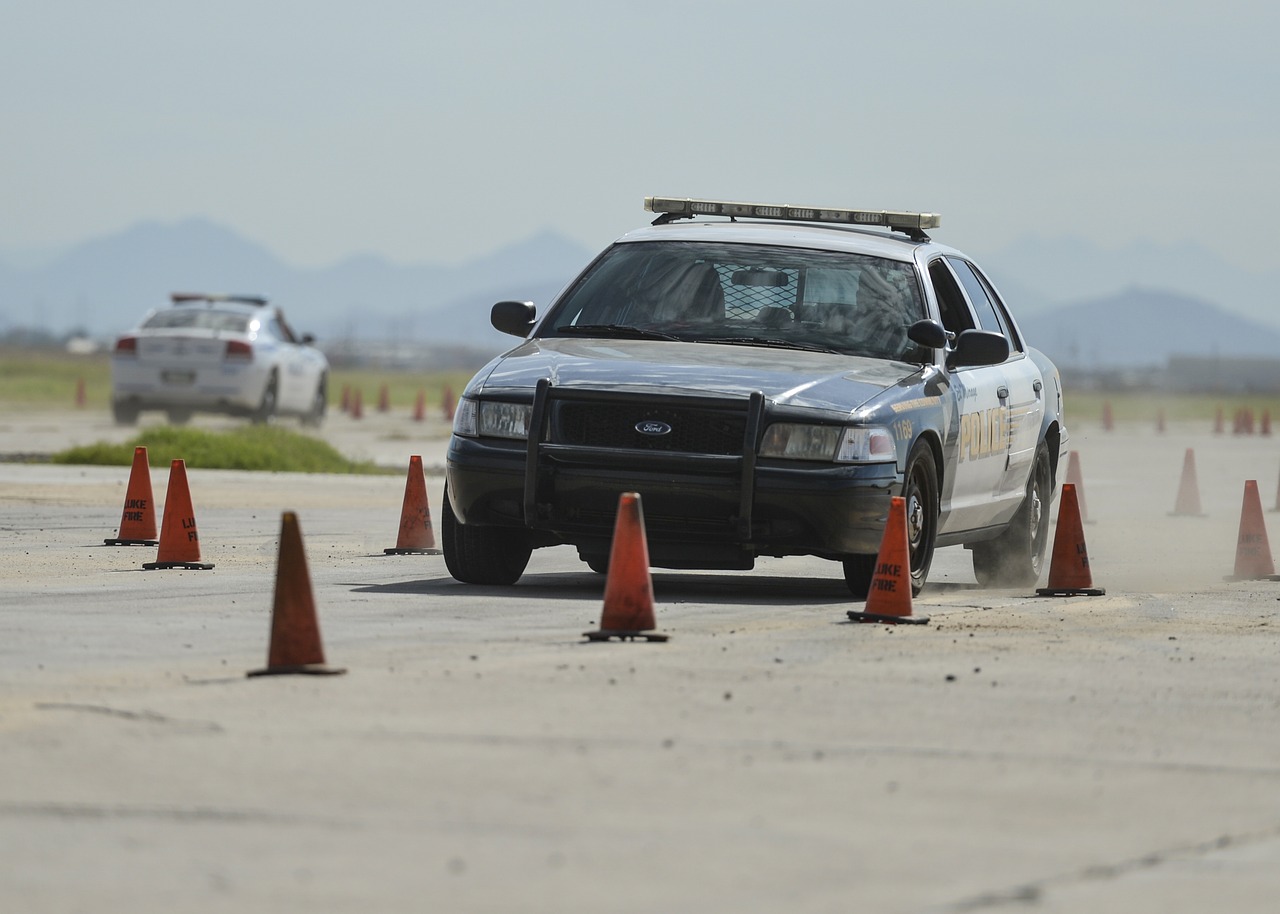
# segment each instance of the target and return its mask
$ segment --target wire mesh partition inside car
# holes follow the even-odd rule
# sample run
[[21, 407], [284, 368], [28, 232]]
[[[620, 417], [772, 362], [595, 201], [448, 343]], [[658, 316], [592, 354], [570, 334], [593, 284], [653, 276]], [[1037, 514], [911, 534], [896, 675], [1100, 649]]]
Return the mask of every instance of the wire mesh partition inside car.
[[[752, 264], [721, 263], [714, 264], [724, 291], [725, 317], [731, 320], [746, 320], [755, 319], [769, 308], [789, 308], [796, 303], [800, 272], [796, 269], [762, 269]], [[735, 282], [735, 277], [767, 274], [775, 279], [767, 284], [755, 285], [740, 280]]]

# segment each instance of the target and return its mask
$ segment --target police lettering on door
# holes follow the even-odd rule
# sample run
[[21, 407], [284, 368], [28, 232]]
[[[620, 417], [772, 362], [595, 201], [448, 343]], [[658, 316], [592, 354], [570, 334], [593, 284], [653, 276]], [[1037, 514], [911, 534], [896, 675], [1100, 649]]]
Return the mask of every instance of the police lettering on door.
[[1007, 453], [1009, 428], [1008, 407], [999, 406], [988, 409], [961, 414], [960, 421], [959, 459], [963, 461], [980, 459], [994, 455], [1001, 455]]

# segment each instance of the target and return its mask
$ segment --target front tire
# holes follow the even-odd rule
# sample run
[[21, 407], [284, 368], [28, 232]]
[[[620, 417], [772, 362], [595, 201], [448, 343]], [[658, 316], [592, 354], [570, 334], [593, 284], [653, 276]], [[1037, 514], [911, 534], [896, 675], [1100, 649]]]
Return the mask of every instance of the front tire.
[[138, 407], [132, 403], [120, 401], [113, 401], [112, 406], [112, 412], [114, 421], [117, 425], [128, 426], [136, 425], [139, 419], [140, 411]]
[[843, 559], [843, 566], [846, 583], [853, 597], [857, 600], [864, 600], [868, 597], [878, 555], [871, 554], [853, 554]]
[[975, 544], [972, 551], [975, 576], [980, 585], [990, 587], [1017, 587], [1034, 585], [1040, 578], [1048, 541], [1049, 507], [1052, 497], [1053, 479], [1048, 444], [1042, 441], [1037, 448], [1028, 479], [1023, 502], [1004, 533], [994, 540]]
[[463, 583], [483, 585], [512, 585], [520, 578], [527, 566], [532, 550], [528, 537], [523, 530], [503, 527], [466, 525], [459, 522], [453, 512], [447, 487], [443, 498], [441, 526], [443, 550], [447, 569], [454, 578]]

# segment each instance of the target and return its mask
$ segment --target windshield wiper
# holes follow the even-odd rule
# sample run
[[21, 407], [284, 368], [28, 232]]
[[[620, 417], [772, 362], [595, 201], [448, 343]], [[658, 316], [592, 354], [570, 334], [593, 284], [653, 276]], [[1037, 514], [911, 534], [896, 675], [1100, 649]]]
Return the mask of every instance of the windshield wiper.
[[564, 334], [576, 335], [629, 338], [634, 339], [648, 339], [674, 341], [678, 341], [682, 338], [665, 332], [627, 325], [607, 324], [586, 324], [584, 325], [570, 325], [557, 328], [557, 332]]
[[826, 346], [798, 341], [779, 338], [761, 337], [700, 337], [695, 341], [722, 344], [741, 345], [791, 349], [832, 354], [840, 354], [838, 350]]

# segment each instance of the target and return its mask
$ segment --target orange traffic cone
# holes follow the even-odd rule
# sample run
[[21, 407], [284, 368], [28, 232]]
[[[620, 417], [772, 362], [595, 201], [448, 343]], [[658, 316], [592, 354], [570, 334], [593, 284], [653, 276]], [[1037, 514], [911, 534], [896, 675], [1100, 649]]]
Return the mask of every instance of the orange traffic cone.
[[383, 549], [385, 554], [439, 554], [432, 528], [430, 511], [421, 456], [413, 455], [410, 460], [402, 508], [398, 538], [396, 547]]
[[1178, 493], [1172, 516], [1205, 516], [1201, 509], [1196, 473], [1194, 450], [1190, 448], [1185, 451], [1184, 462]]
[[311, 584], [297, 516], [295, 512], [283, 512], [274, 599], [272, 623], [267, 668], [248, 672], [248, 676], [291, 674], [333, 675], [345, 673], [345, 669], [326, 667]]
[[141, 566], [146, 570], [180, 568], [195, 570], [208, 570], [214, 568], [212, 564], [201, 563], [198, 533], [189, 491], [184, 460], [179, 459], [172, 460], [161, 527], [157, 560]]
[[640, 494], [633, 492], [621, 493], [611, 548], [600, 630], [583, 634], [588, 640], [595, 641], [641, 639], [654, 642], [666, 642], [669, 636], [652, 632], [656, 625], [646, 536]]
[[1106, 401], [1103, 405], [1102, 416], [1102, 426], [1104, 430], [1111, 431], [1114, 426], [1113, 414], [1110, 402]]
[[442, 413], [445, 420], [451, 422], [454, 417], [456, 405], [454, 394], [451, 387], [446, 385], [442, 392]]
[[1220, 406], [1215, 409], [1213, 428], [1213, 434], [1222, 434], [1224, 430], [1223, 410]]
[[361, 390], [357, 388], [354, 392], [352, 401], [350, 414], [353, 419], [359, 420], [363, 417], [362, 394]]
[[124, 546], [142, 545], [147, 546], [157, 546], [157, 527], [147, 451], [144, 445], [135, 448], [122, 516], [117, 538], [104, 540], [105, 545]]
[[412, 415], [413, 421], [420, 422], [425, 421], [425, 391], [419, 390], [416, 397]]
[[1093, 587], [1089, 562], [1083, 532], [1078, 499], [1075, 484], [1064, 482], [1060, 500], [1059, 517], [1056, 529], [1047, 587], [1037, 589], [1036, 594], [1040, 596], [1099, 596], [1105, 594], [1105, 589]]
[[387, 412], [390, 408], [390, 398], [388, 385], [382, 384], [380, 388], [377, 408], [379, 412]]
[[86, 404], [86, 395], [85, 382], [83, 378], [78, 378], [75, 390], [75, 404], [77, 408], [83, 408]]
[[1238, 535], [1234, 574], [1224, 579], [1229, 581], [1250, 580], [1280, 580], [1276, 573], [1271, 553], [1256, 480], [1247, 480], [1244, 485], [1244, 491]]
[[1087, 509], [1084, 492], [1080, 460], [1078, 451], [1072, 450], [1069, 454], [1068, 467], [1064, 482], [1072, 484], [1075, 488], [1079, 511], [1081, 523], [1089, 523]]
[[891, 500], [889, 514], [876, 561], [876, 565], [864, 611], [848, 611], [847, 616], [851, 621], [890, 624], [927, 624], [930, 617], [912, 617], [912, 606], [909, 546], [906, 521], [905, 498], [895, 495]]

